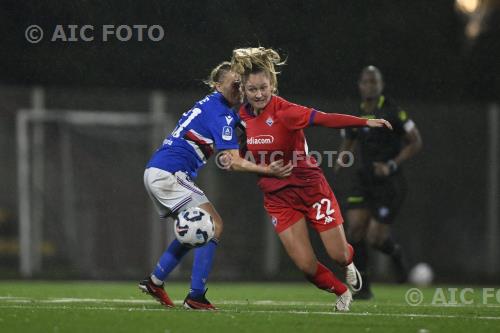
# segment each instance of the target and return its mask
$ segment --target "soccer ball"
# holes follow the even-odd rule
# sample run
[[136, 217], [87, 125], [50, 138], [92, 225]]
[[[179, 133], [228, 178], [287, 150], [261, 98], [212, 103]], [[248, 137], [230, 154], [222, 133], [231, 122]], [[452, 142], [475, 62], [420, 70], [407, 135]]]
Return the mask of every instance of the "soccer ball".
[[426, 263], [418, 263], [418, 264], [414, 266], [411, 270], [409, 274], [409, 281], [413, 284], [423, 287], [428, 286], [433, 282], [434, 274], [432, 268]]
[[177, 217], [175, 221], [174, 230], [177, 240], [187, 247], [199, 247], [208, 243], [215, 235], [215, 226], [212, 218], [209, 213], [202, 209], [197, 207], [192, 207], [181, 212]]

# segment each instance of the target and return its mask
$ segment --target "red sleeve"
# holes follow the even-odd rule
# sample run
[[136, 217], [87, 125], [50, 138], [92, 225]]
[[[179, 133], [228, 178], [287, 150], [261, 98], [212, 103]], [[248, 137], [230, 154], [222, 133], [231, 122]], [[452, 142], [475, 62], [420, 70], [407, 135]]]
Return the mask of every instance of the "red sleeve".
[[306, 127], [310, 125], [311, 116], [315, 110], [303, 106], [287, 102], [276, 112], [276, 116], [288, 129], [293, 130], [301, 129]]
[[367, 126], [367, 119], [357, 117], [349, 115], [333, 113], [326, 113], [319, 111], [314, 110], [314, 114], [311, 115], [311, 121], [314, 125], [318, 125], [326, 127], [334, 128], [357, 127]]

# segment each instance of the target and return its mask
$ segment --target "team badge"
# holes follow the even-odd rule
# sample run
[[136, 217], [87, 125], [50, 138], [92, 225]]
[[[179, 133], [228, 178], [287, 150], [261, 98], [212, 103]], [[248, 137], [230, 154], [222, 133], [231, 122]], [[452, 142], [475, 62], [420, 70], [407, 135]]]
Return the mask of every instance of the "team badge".
[[233, 135], [233, 131], [232, 127], [228, 126], [224, 126], [222, 130], [222, 139], [227, 141], [232, 140]]
[[272, 118], [270, 117], [266, 120], [266, 124], [269, 126], [272, 126], [273, 122], [274, 122]]
[[276, 217], [272, 216], [271, 217], [271, 221], [274, 227], [278, 226], [277, 225], [277, 221], [278, 222]]
[[332, 222], [335, 218], [334, 218], [330, 216], [325, 216], [325, 224], [328, 224]]

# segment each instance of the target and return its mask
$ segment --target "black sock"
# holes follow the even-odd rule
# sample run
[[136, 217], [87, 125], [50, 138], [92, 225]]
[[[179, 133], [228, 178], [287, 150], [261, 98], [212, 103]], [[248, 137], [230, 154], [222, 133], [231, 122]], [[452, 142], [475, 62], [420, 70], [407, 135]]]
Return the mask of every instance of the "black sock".
[[390, 256], [395, 266], [397, 275], [398, 275], [397, 280], [401, 283], [407, 281], [407, 267], [404, 260], [402, 253], [401, 246], [394, 242], [392, 238], [388, 237], [381, 245], [375, 247], [376, 249], [389, 256]]
[[375, 248], [383, 253], [392, 257], [393, 255], [398, 254], [395, 252], [399, 252], [401, 251], [396, 251], [397, 248], [400, 248], [400, 246], [393, 241], [392, 238], [388, 237], [382, 244], [378, 245], [375, 246]]
[[353, 247], [354, 251], [354, 256], [353, 261], [356, 267], [359, 271], [361, 275], [363, 282], [362, 289], [370, 290], [370, 284], [368, 276], [368, 266], [367, 268], [368, 258], [367, 247], [366, 243], [363, 239], [362, 241], [350, 243]]

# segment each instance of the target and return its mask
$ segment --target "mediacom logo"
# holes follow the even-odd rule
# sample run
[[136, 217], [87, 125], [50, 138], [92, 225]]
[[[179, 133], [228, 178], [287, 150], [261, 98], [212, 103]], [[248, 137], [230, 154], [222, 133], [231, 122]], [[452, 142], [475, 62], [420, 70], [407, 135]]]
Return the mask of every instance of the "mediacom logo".
[[272, 144], [274, 141], [274, 137], [270, 135], [259, 135], [259, 136], [247, 138], [247, 144], [254, 144], [252, 145], [259, 144]]

